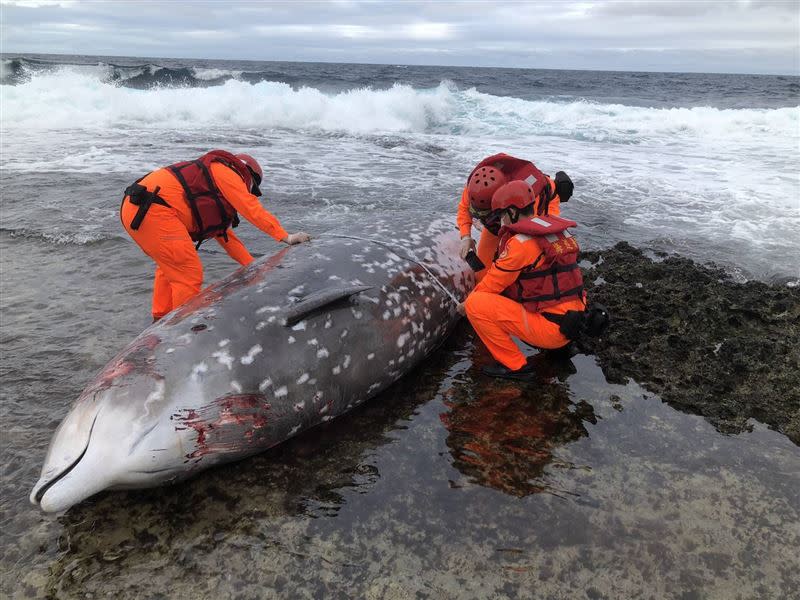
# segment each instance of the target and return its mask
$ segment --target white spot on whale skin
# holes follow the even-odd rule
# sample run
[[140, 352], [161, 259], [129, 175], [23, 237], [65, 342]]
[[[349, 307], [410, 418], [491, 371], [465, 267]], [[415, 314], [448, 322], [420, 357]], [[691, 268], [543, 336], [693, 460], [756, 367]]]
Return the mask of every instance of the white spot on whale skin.
[[300, 412], [304, 409], [305, 405], [305, 401], [303, 401], [296, 403], [293, 407], [294, 411], [296, 412]]
[[306, 328], [306, 321], [304, 320], [298, 323], [291, 328], [294, 331], [298, 331], [305, 330]]
[[262, 352], [262, 347], [257, 344], [252, 347], [249, 351], [247, 355], [241, 357], [240, 362], [246, 365], [252, 364], [256, 355]]
[[308, 346], [309, 345], [315, 346], [318, 345], [318, 340], [315, 338], [313, 338], [307, 341]]
[[381, 387], [381, 383], [373, 383], [368, 389], [368, 393], [371, 393], [375, 391]]
[[332, 373], [335, 375], [337, 375], [341, 373], [341, 367], [338, 365], [332, 368]]
[[176, 350], [173, 348], [169, 348], [166, 350], [166, 354], [170, 354], [174, 352]]
[[344, 368], [348, 368], [350, 364], [351, 360], [351, 356], [346, 354], [343, 362], [343, 366]]
[[145, 402], [145, 406], [146, 406], [153, 402], [156, 402], [164, 398], [165, 386], [164, 380], [157, 380], [155, 390], [149, 394]]
[[395, 317], [399, 317], [402, 312], [402, 310], [400, 307], [396, 307], [398, 308], [393, 309], [393, 313]]
[[340, 277], [336, 275], [330, 275], [328, 279], [331, 280], [341, 280], [341, 277]]
[[289, 296], [298, 295], [302, 293], [305, 287], [305, 284], [301, 284], [289, 291]]
[[264, 390], [265, 392], [266, 388], [272, 385], [272, 380], [269, 378], [265, 378], [259, 385], [259, 391], [263, 392]]
[[320, 348], [317, 352], [317, 358], [326, 358], [330, 356], [329, 351], [325, 348]]
[[363, 315], [363, 313], [354, 309], [352, 311], [353, 316], [357, 319], [361, 319]]
[[277, 398], [283, 397], [288, 395], [288, 388], [285, 386], [281, 386], [281, 387], [275, 390], [273, 395]]
[[279, 311], [281, 307], [267, 305], [260, 308], [256, 310], [256, 314], [262, 314], [266, 312], [274, 313]]
[[391, 311], [385, 310], [382, 316], [383, 320], [389, 320], [391, 317], [391, 313], [389, 312]]
[[302, 425], [298, 424], [289, 431], [289, 435], [291, 436], [295, 434], [300, 430], [301, 426]]
[[344, 330], [343, 330], [340, 336], [342, 338], [346, 337], [348, 334], [348, 330], [346, 329]]
[[367, 355], [367, 360], [373, 360], [375, 356], [375, 354], [373, 353], [371, 353]]
[[191, 374], [192, 380], [198, 380], [200, 374], [207, 373], [208, 369], [207, 365], [203, 362], [201, 362], [193, 367]]
[[232, 390], [237, 393], [241, 393], [243, 388], [242, 387], [237, 381], [231, 381], [230, 384]]
[[304, 373], [297, 379], [296, 383], [298, 384], [302, 384], [306, 382], [310, 377], [308, 373]]
[[220, 351], [212, 353], [212, 357], [217, 359], [218, 363], [225, 365], [229, 370], [232, 369], [232, 366], [234, 359], [228, 352], [223, 350], [224, 351]]
[[265, 321], [261, 321], [256, 325], [255, 330], [258, 331], [259, 331], [265, 327], [267, 323]]
[[292, 336], [289, 336], [286, 343], [291, 344], [295, 343], [296, 339]]
[[328, 408], [328, 404], [324, 404], [319, 410], [319, 414], [323, 414], [327, 412]]
[[322, 419], [322, 422], [327, 422], [333, 419], [333, 417], [329, 415], [324, 415]]
[[230, 343], [230, 340], [228, 339], [222, 339], [218, 344], [218, 345], [220, 348], [224, 348], [226, 346]]
[[402, 347], [403, 347], [410, 337], [411, 334], [407, 333], [403, 333], [398, 337], [397, 342], [397, 346], [401, 348]]

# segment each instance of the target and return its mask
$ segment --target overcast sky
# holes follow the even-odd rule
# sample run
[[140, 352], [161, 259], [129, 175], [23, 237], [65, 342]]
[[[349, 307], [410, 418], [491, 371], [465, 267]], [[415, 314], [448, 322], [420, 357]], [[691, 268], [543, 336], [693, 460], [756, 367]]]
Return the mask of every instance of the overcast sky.
[[115, 55], [124, 56], [346, 62], [619, 70], [800, 74], [800, 0], [646, 1], [533, 2], [495, 1], [388, 2], [378, 1], [285, 2], [247, 1], [0, 0], [2, 52]]

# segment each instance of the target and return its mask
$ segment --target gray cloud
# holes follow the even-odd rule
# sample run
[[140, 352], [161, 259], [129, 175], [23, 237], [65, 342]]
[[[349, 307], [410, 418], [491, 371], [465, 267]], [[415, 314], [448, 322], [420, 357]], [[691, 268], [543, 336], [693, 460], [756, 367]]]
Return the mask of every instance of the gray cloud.
[[333, 2], [198, 2], [1, 0], [3, 17], [0, 30], [3, 52], [21, 52], [274, 60], [304, 60], [554, 68], [785, 73], [800, 74], [800, 3], [796, 1], [738, 1], [474, 2], [470, 1], [410, 2], [343, 1]]

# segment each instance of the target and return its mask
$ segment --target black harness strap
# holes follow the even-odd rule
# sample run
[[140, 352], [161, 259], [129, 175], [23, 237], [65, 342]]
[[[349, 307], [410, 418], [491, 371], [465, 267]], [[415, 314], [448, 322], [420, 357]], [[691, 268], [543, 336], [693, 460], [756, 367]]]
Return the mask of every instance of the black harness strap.
[[576, 263], [566, 265], [554, 265], [548, 270], [536, 272], [535, 271], [529, 272], [524, 272], [520, 274], [520, 279], [532, 279], [550, 276], [554, 276], [560, 273], [568, 272], [580, 268]]
[[563, 291], [556, 290], [556, 293], [552, 294], [538, 296], [522, 299], [526, 302], [542, 302], [559, 299], [564, 297], [573, 296], [581, 296], [583, 291], [583, 285], [580, 285], [573, 288]]
[[200, 232], [202, 232], [204, 228], [200, 214], [194, 201], [197, 195], [193, 194], [185, 178], [181, 172], [181, 168], [187, 167], [196, 161], [192, 161], [179, 168], [172, 166], [168, 167], [168, 168], [178, 180], [184, 190], [194, 219]]
[[129, 199], [130, 203], [138, 207], [137, 212], [130, 224], [131, 230], [138, 230], [143, 220], [152, 204], [157, 204], [168, 207], [170, 205], [157, 194], [161, 186], [157, 186], [152, 192], [148, 191], [146, 187], [138, 183], [143, 177], [125, 189], [124, 193]]

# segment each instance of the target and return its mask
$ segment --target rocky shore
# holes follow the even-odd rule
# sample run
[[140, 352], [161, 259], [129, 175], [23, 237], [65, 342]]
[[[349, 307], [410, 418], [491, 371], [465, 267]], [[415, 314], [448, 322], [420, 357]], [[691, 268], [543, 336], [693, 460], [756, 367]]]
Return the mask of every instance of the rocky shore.
[[704, 416], [721, 431], [731, 433], [748, 429], [748, 419], [755, 419], [786, 435], [796, 444], [800, 444], [800, 289], [786, 285], [770, 285], [755, 281], [737, 283], [723, 271], [713, 266], [702, 266], [684, 258], [663, 255], [651, 257], [622, 241], [609, 250], [583, 253], [584, 276], [591, 300], [605, 304], [612, 314], [612, 325], [604, 337], [581, 341], [581, 351], [597, 355], [608, 382], [619, 383], [631, 378], [680, 410]]

